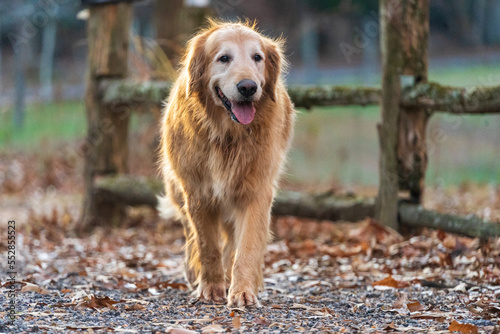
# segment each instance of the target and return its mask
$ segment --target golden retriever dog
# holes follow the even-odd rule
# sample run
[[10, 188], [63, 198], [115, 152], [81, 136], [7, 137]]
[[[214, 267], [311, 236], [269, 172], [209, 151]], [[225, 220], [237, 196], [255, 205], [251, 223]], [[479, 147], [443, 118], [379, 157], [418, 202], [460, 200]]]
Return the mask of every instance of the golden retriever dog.
[[264, 256], [270, 236], [270, 211], [293, 131], [295, 111], [284, 85], [281, 75], [285, 62], [281, 40], [274, 40], [257, 33], [254, 24], [210, 21], [209, 27], [201, 31], [189, 41], [178, 78], [172, 88], [161, 124], [161, 166], [165, 185], [166, 197], [161, 199], [159, 208], [164, 216], [169, 216], [169, 209], [174, 208], [177, 216], [183, 223], [186, 240], [185, 253], [185, 278], [201, 299], [217, 302], [225, 301], [228, 287], [227, 306], [259, 306], [258, 291], [263, 285], [263, 268]]

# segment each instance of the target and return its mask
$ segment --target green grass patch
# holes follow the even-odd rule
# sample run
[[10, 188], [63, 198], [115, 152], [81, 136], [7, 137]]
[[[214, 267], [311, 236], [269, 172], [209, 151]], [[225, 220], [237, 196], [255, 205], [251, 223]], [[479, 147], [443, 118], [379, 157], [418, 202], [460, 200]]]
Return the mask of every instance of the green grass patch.
[[[290, 154], [290, 159], [287, 177], [289, 181], [310, 184], [337, 184], [378, 186], [378, 170], [379, 148], [376, 126], [380, 119], [380, 112], [377, 106], [368, 107], [337, 107], [313, 108], [311, 112], [303, 112], [299, 114], [295, 131], [295, 136]], [[500, 115], [470, 115], [454, 116], [438, 113], [432, 117], [428, 127], [427, 139], [429, 163], [426, 180], [428, 185], [456, 185], [466, 182], [489, 183], [499, 184], [500, 180], [500, 166], [497, 161], [500, 154]]]
[[466, 87], [475, 86], [489, 86], [500, 85], [500, 75], [498, 70], [499, 66], [498, 64], [494, 65], [478, 65], [463, 67], [464, 66], [449, 67], [438, 69], [431, 69], [429, 72], [429, 80], [440, 83], [444, 85], [455, 86], [462, 86]]
[[[13, 123], [13, 111], [9, 109], [0, 112], [0, 152], [11, 151], [31, 151], [48, 148], [53, 144], [73, 141], [86, 135], [87, 128], [87, 124], [84, 101], [66, 101], [43, 104], [37, 104], [29, 105], [25, 113], [25, 121], [23, 127], [17, 129]], [[147, 126], [151, 119], [150, 115], [133, 113], [131, 119], [131, 127], [132, 131], [136, 131]]]
[[13, 150], [36, 150], [42, 148], [46, 145], [63, 141], [73, 140], [84, 135], [86, 131], [86, 126], [85, 113], [83, 101], [67, 101], [47, 104], [39, 104], [29, 105], [25, 113], [25, 120], [22, 128], [16, 128], [12, 123], [13, 109], [8, 109], [0, 113], [0, 151]]

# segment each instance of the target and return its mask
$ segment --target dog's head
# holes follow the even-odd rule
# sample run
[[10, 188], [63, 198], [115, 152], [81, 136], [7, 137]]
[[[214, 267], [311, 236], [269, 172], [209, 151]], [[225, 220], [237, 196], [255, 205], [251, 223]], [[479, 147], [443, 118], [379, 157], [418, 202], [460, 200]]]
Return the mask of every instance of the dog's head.
[[255, 105], [265, 99], [276, 100], [276, 87], [284, 60], [282, 50], [283, 42], [279, 40], [273, 40], [258, 33], [255, 29], [255, 25], [243, 23], [225, 23], [211, 22], [211, 26], [193, 38], [188, 45], [188, 51], [184, 60], [184, 64], [189, 76], [188, 94], [197, 94], [204, 103], [212, 103], [220, 107], [221, 111], [226, 109], [232, 120], [242, 124], [250, 124], [254, 118], [256, 111]]

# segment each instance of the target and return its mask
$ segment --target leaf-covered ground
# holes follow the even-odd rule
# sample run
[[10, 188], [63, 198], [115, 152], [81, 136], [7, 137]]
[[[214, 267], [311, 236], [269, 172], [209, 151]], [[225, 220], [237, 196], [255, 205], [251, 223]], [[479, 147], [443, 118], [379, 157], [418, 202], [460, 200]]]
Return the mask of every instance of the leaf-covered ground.
[[[118, 227], [101, 227], [89, 235], [76, 235], [73, 229], [81, 199], [76, 190], [81, 188], [80, 172], [65, 151], [49, 159], [33, 162], [32, 157], [17, 156], [0, 159], [0, 232], [2, 236], [1, 289], [0, 332], [150, 332], [192, 333], [243, 332], [394, 333], [500, 333], [500, 239], [485, 241], [430, 230], [416, 231], [404, 237], [370, 219], [355, 223], [323, 222], [287, 217], [275, 218], [273, 222], [275, 241], [269, 245], [265, 263], [265, 290], [259, 296], [264, 307], [257, 309], [229, 309], [224, 305], [207, 304], [194, 298], [188, 290], [182, 275], [182, 230], [177, 223], [159, 221], [155, 212], [142, 208], [130, 210], [128, 219]], [[474, 212], [493, 221], [499, 221], [499, 187], [469, 185], [458, 189], [427, 191], [429, 205], [435, 209], [464, 214]], [[16, 319], [11, 326], [8, 321], [9, 292], [12, 287], [7, 280], [7, 220], [16, 219], [15, 307]]]
[[[136, 214], [137, 226], [116, 229], [104, 228], [87, 237], [74, 236], [65, 225], [65, 218], [57, 215], [46, 217], [31, 217], [29, 225], [20, 226], [17, 232], [16, 320], [12, 326], [7, 324], [6, 311], [1, 311], [0, 332], [46, 331], [51, 332], [81, 331], [160, 332], [184, 333], [180, 329], [210, 333], [231, 331], [250, 332], [355, 332], [374, 333], [391, 332], [428, 333], [447, 332], [454, 328], [463, 333], [491, 333], [500, 329], [500, 239], [482, 243], [478, 240], [434, 231], [425, 231], [415, 236], [404, 238], [370, 220], [354, 223], [339, 223], [307, 221], [288, 216], [276, 219], [273, 224], [278, 241], [269, 245], [265, 268], [266, 289], [260, 295], [263, 307], [259, 309], [229, 309], [224, 305], [207, 304], [194, 298], [187, 289], [182, 274], [182, 231], [178, 225], [171, 223], [155, 223], [155, 215]], [[7, 291], [12, 287], [2, 277], [2, 304], [7, 305]]]

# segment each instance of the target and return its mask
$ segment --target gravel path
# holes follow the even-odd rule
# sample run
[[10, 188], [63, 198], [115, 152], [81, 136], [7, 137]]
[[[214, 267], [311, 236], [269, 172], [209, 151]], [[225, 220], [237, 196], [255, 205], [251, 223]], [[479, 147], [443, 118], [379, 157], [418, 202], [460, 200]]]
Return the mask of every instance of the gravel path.
[[[103, 332], [148, 333], [159, 332], [182, 333], [203, 332], [207, 333], [230, 332], [287, 333], [307, 332], [316, 333], [447, 333], [454, 328], [463, 333], [498, 333], [500, 329], [500, 239], [482, 243], [478, 240], [432, 231], [405, 238], [369, 220], [353, 224], [339, 224], [301, 220], [293, 217], [279, 218], [274, 223], [275, 234], [279, 240], [270, 245], [266, 259], [265, 273], [266, 289], [259, 296], [264, 307], [257, 309], [229, 309], [224, 305], [207, 304], [194, 298], [185, 286], [182, 276], [182, 232], [178, 225], [155, 222], [155, 217], [142, 217], [135, 221], [136, 227], [97, 231], [90, 236], [76, 238], [62, 216], [47, 217], [31, 217], [31, 224], [17, 231], [16, 319], [13, 325], [8, 323], [6, 308], [1, 312], [0, 332]], [[3, 274], [1, 302], [6, 306], [10, 300], [7, 293], [11, 287]]]

